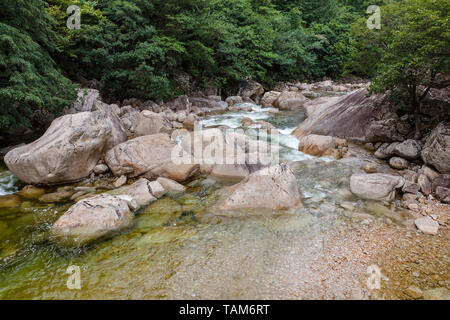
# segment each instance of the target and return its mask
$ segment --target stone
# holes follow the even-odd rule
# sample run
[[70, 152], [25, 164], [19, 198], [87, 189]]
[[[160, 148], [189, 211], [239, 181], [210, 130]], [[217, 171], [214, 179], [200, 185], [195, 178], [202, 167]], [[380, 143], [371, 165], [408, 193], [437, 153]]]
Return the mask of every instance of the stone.
[[325, 136], [310, 134], [300, 139], [299, 150], [305, 153], [316, 156], [332, 156], [336, 158], [341, 158], [342, 156], [337, 149], [338, 145], [336, 139], [330, 136]]
[[236, 104], [243, 103], [242, 97], [238, 96], [230, 96], [225, 99], [225, 102], [230, 106], [232, 106]]
[[10, 195], [0, 196], [0, 208], [14, 208], [20, 206], [20, 197], [17, 195], [14, 194]]
[[[298, 138], [311, 134], [339, 137], [349, 139], [349, 138], [367, 142], [377, 142], [383, 140], [368, 141], [370, 133], [369, 128], [375, 119], [381, 119], [388, 111], [389, 101], [387, 95], [372, 95], [368, 97], [368, 91], [364, 88], [341, 97], [325, 97], [314, 100], [305, 104], [304, 107], [307, 112], [308, 118], [299, 124], [292, 134]], [[396, 131], [393, 136], [397, 136]], [[385, 142], [391, 142], [391, 140]]]
[[160, 198], [165, 195], [167, 191], [164, 188], [158, 181], [152, 181], [148, 183], [148, 184], [151, 194], [157, 198]]
[[398, 157], [393, 157], [389, 160], [389, 164], [392, 168], [400, 170], [406, 169], [409, 165], [409, 164], [408, 160]]
[[102, 237], [128, 226], [134, 217], [133, 213], [137, 205], [135, 201], [129, 197], [123, 196], [114, 196], [105, 194], [101, 194], [93, 197], [80, 200], [72, 206], [55, 222], [50, 231], [53, 236], [64, 240], [68, 240], [76, 244], [80, 245]]
[[184, 192], [186, 188], [182, 185], [177, 182], [167, 178], [161, 177], [159, 177], [156, 181], [161, 184], [166, 191], [170, 193], [173, 193]]
[[377, 167], [375, 163], [366, 163], [362, 168], [362, 170], [366, 172], [367, 173], [376, 173], [377, 171]]
[[255, 121], [250, 118], [246, 117], [244, 117], [241, 122], [243, 127], [249, 127], [255, 124]]
[[292, 110], [297, 109], [303, 106], [307, 100], [305, 96], [302, 94], [298, 92], [286, 91], [287, 92], [282, 92], [278, 97], [273, 103], [273, 106], [281, 110]]
[[80, 90], [79, 88], [77, 95], [77, 99], [73, 104], [73, 106], [69, 109], [68, 109], [66, 113], [70, 113], [70, 114], [74, 113], [90, 111], [93, 111], [93, 107], [95, 102], [101, 100], [100, 94], [98, 90], [94, 89], [81, 88]]
[[432, 190], [435, 191], [436, 191], [437, 187], [439, 187], [450, 188], [450, 174], [443, 174], [439, 175], [432, 180]]
[[446, 188], [441, 186], [438, 186], [436, 189], [435, 194], [436, 198], [445, 203], [450, 203], [450, 188]]
[[415, 194], [420, 191], [420, 187], [418, 183], [412, 182], [409, 180], [405, 179], [405, 182], [402, 188], [402, 192], [406, 193], [410, 193]]
[[199, 166], [192, 158], [191, 154], [186, 153], [183, 149], [166, 134], [160, 133], [158, 134], [138, 137], [118, 145], [107, 152], [105, 160], [108, 166], [115, 175], [127, 175], [131, 177], [135, 177], [145, 173], [148, 178], [161, 176], [170, 178], [179, 181], [183, 181], [199, 172]]
[[270, 91], [265, 93], [261, 100], [261, 105], [265, 108], [273, 107], [273, 104], [278, 97], [280, 96], [281, 92], [275, 91]]
[[36, 187], [32, 185], [26, 185], [22, 190], [18, 192], [18, 196], [19, 194], [22, 198], [29, 199], [37, 199], [43, 195], [44, 195], [46, 191], [45, 189]]
[[411, 286], [404, 290], [405, 294], [414, 299], [418, 299], [422, 298], [423, 294], [422, 290], [419, 288], [415, 286]]
[[175, 111], [185, 110], [190, 111], [191, 103], [190, 99], [186, 95], [182, 95], [175, 99], [164, 104], [163, 103], [163, 108], [166, 108]]
[[103, 174], [109, 171], [108, 165], [107, 167], [105, 164], [99, 164], [95, 166], [93, 170], [95, 174]]
[[448, 123], [441, 122], [434, 128], [426, 140], [425, 144], [421, 153], [421, 157], [426, 165], [432, 166], [437, 169], [440, 173], [450, 173], [450, 124]]
[[450, 300], [450, 290], [444, 287], [439, 288], [431, 289], [424, 291], [423, 296], [424, 300]]
[[141, 136], [156, 134], [161, 132], [165, 133], [169, 133], [171, 130], [171, 123], [160, 114], [151, 111], [145, 110], [140, 113], [138, 121], [136, 126], [135, 133], [136, 137]]
[[432, 193], [432, 185], [428, 177], [424, 174], [420, 174], [418, 177], [418, 184], [422, 193], [427, 196]]
[[189, 114], [186, 118], [183, 123], [183, 126], [190, 129], [194, 128], [196, 122], [200, 120], [199, 119], [196, 115], [192, 114]]
[[261, 209], [280, 210], [298, 207], [301, 205], [301, 198], [298, 190], [296, 178], [290, 168], [286, 164], [282, 164], [261, 169], [251, 174], [238, 184], [231, 187], [231, 194], [216, 207], [220, 211], [224, 211], [246, 209]]
[[415, 224], [418, 229], [425, 234], [434, 235], [438, 233], [439, 226], [438, 222], [437, 222], [430, 217], [429, 216], [425, 216], [415, 220]]
[[241, 96], [243, 98], [249, 98], [255, 101], [259, 99], [263, 94], [264, 93], [264, 89], [262, 85], [257, 82], [253, 80], [248, 80], [241, 84], [241, 86], [237, 96]]
[[124, 185], [127, 181], [127, 177], [124, 175], [121, 176], [117, 179], [116, 180], [113, 185], [116, 188], [118, 188]]
[[376, 173], [372, 174], [353, 174], [350, 179], [350, 188], [353, 194], [364, 199], [381, 200], [392, 201], [395, 197], [397, 187], [400, 188], [404, 185], [405, 181], [404, 177], [380, 173]]
[[136, 209], [141, 208], [157, 200], [151, 193], [149, 186], [149, 182], [146, 178], [142, 178], [130, 185], [124, 186], [118, 189], [113, 190], [107, 193], [114, 195], [125, 195], [132, 198], [137, 204]]
[[393, 153], [394, 154], [406, 159], [410, 160], [414, 160], [420, 158], [421, 147], [416, 140], [409, 139], [397, 144], [396, 144], [392, 151]]
[[[123, 127], [117, 127], [116, 119], [111, 119], [109, 115], [101, 111], [84, 112], [62, 116], [54, 120], [42, 137], [27, 145], [13, 149], [6, 155], [4, 160], [9, 169], [21, 180], [29, 184], [47, 184], [77, 181], [90, 175], [94, 168], [107, 150], [126, 140], [126, 134]], [[121, 132], [113, 132], [119, 130]]]
[[61, 190], [63, 191], [59, 191], [52, 193], [45, 194], [38, 199], [40, 202], [49, 203], [60, 202], [64, 200], [67, 200], [73, 195], [74, 191], [72, 190]]
[[420, 169], [422, 173], [428, 177], [430, 181], [433, 181], [435, 178], [439, 176], [439, 173], [434, 170], [431, 168], [425, 165], [423, 165], [421, 169]]

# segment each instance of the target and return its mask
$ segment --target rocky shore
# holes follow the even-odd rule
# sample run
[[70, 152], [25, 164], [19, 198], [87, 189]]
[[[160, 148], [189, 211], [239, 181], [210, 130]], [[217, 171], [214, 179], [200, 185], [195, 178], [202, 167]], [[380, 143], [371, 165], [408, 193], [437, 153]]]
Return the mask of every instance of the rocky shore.
[[[254, 81], [249, 81], [236, 95], [223, 99], [219, 96], [181, 97], [167, 102], [127, 100], [120, 105], [103, 103], [97, 90], [89, 89], [80, 90], [79, 99], [62, 117], [55, 119], [42, 137], [29, 144], [8, 148], [4, 160], [9, 170], [25, 184], [19, 192], [0, 197], [0, 209], [7, 212], [32, 210], [38, 203], [45, 206], [64, 205], [48, 231], [48, 239], [59, 245], [76, 247], [110, 238], [133, 225], [136, 214], [152, 205], [185, 197], [187, 188], [211, 186], [220, 181], [227, 184], [208, 195], [201, 214], [195, 218], [209, 224], [220, 220], [253, 216], [279, 216], [295, 214], [303, 205], [310, 206], [314, 201], [299, 184], [299, 169], [310, 166], [309, 162], [289, 161], [271, 163], [271, 157], [283, 147], [269, 141], [261, 141], [236, 131], [225, 125], [210, 126], [196, 130], [204, 121], [216, 116], [234, 114], [240, 122], [239, 128], [251, 128], [270, 135], [279, 135], [282, 130], [269, 122], [238, 115], [252, 113], [257, 103], [269, 115], [305, 113], [308, 117], [291, 132], [291, 138], [298, 142], [297, 150], [317, 160], [311, 164], [326, 173], [328, 160], [351, 167], [351, 173], [337, 190], [344, 201], [337, 204], [320, 203], [320, 212], [341, 210], [344, 215], [365, 222], [370, 215], [360, 212], [361, 206], [344, 199], [352, 198], [366, 201], [371, 211], [384, 214], [386, 224], [400, 223], [402, 230], [417, 230], [418, 234], [448, 237], [450, 215], [450, 123], [433, 117], [432, 104], [437, 108], [448, 107], [449, 102], [437, 93], [430, 95], [434, 100], [424, 105], [425, 129], [422, 139], [415, 141], [411, 116], [399, 114], [389, 102], [388, 95], [368, 95], [368, 83], [338, 84], [328, 81], [316, 83], [279, 83], [270, 92]], [[206, 154], [211, 149], [233, 162], [229, 163], [210, 162]], [[407, 296], [418, 295], [417, 290], [409, 288]], [[194, 144], [198, 139], [203, 143], [198, 151]], [[395, 210], [400, 210], [407, 218], [400, 218]], [[188, 200], [183, 210], [190, 213]]]

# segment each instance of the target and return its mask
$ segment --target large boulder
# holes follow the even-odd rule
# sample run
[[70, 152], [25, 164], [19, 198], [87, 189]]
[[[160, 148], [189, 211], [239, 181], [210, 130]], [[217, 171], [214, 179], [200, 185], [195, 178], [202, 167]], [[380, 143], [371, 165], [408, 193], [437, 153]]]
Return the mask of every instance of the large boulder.
[[158, 134], [138, 137], [118, 145], [108, 151], [105, 157], [105, 161], [110, 169], [116, 176], [127, 175], [131, 177], [135, 177], [144, 174], [149, 178], [163, 176], [182, 182], [199, 171], [199, 166], [192, 161], [186, 164], [175, 159], [181, 159], [187, 154], [171, 139], [168, 134], [160, 133]]
[[330, 97], [323, 97], [305, 105], [308, 116], [308, 118], [304, 121], [291, 133], [298, 138], [305, 136], [309, 134], [314, 134], [344, 138], [349, 138], [359, 140], [367, 140], [367, 131], [373, 121], [378, 119], [381, 120], [384, 115], [388, 112], [388, 100], [386, 95], [373, 95], [367, 98], [368, 90], [362, 89], [340, 98]]
[[43, 136], [31, 143], [12, 150], [5, 156], [4, 160], [9, 169], [20, 179], [29, 184], [46, 184], [70, 182], [79, 180], [88, 176], [108, 149], [126, 140], [126, 134], [118, 119], [111, 118], [109, 114], [99, 111], [93, 112], [84, 112], [62, 116], [54, 120]]
[[161, 132], [165, 133], [169, 133], [171, 130], [171, 123], [160, 114], [151, 111], [145, 110], [140, 113], [139, 119], [136, 126], [135, 132], [136, 136], [142, 136], [156, 134]]
[[281, 92], [275, 91], [270, 91], [265, 93], [261, 100], [261, 105], [265, 108], [269, 107], [273, 107], [273, 104], [277, 98], [281, 95]]
[[251, 174], [238, 184], [231, 187], [232, 193], [223, 201], [217, 207], [218, 210], [223, 211], [245, 209], [262, 209], [279, 210], [292, 208], [301, 205], [301, 197], [298, 188], [296, 179], [290, 168], [285, 164], [278, 165], [264, 168]]
[[338, 158], [342, 156], [342, 154], [338, 148], [339, 147], [347, 146], [345, 139], [336, 138], [329, 136], [325, 136], [312, 134], [304, 137], [300, 139], [299, 150], [305, 153], [316, 156], [329, 156]]
[[450, 173], [450, 124], [441, 122], [435, 128], [428, 137], [421, 153], [421, 156], [424, 162], [428, 165], [430, 165], [437, 169], [441, 173]]
[[286, 91], [281, 93], [273, 103], [274, 104], [272, 105], [281, 110], [291, 110], [296, 109], [303, 106], [307, 100], [302, 94], [298, 92]]
[[243, 98], [249, 98], [255, 101], [256, 101], [263, 95], [264, 91], [264, 89], [262, 85], [257, 82], [252, 80], [248, 80], [241, 84], [241, 86], [238, 95], [242, 97]]
[[227, 102], [221, 101], [217, 101], [216, 99], [212, 99], [199, 97], [190, 97], [189, 100], [192, 106], [192, 108], [209, 109], [214, 110], [225, 110], [228, 106]]
[[172, 110], [175, 111], [185, 110], [190, 111], [191, 104], [189, 99], [186, 95], [182, 95], [175, 99], [164, 104], [163, 107], [163, 108], [167, 108]]
[[405, 181], [403, 177], [380, 173], [375, 173], [373, 174], [353, 174], [350, 179], [350, 189], [355, 195], [364, 199], [383, 200], [392, 201], [395, 197], [396, 188], [400, 188], [404, 185]]
[[131, 198], [127, 196], [114, 196], [106, 194], [102, 194], [96, 196], [80, 200], [68, 209], [54, 224], [51, 229], [51, 234], [58, 238], [79, 244], [83, 244], [104, 236], [128, 226], [134, 217], [133, 213], [137, 206], [136, 202]]

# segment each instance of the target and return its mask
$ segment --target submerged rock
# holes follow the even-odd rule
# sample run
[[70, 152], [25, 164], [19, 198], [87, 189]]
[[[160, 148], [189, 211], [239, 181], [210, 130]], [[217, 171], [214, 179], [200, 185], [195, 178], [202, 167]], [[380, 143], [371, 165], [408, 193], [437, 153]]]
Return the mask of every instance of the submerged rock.
[[43, 195], [45, 194], [46, 190], [41, 188], [36, 187], [32, 185], [27, 185], [20, 191], [18, 193], [22, 198], [29, 199], [37, 199]]
[[251, 174], [240, 183], [231, 187], [232, 193], [222, 202], [217, 207], [218, 210], [223, 211], [245, 209], [268, 209], [279, 210], [292, 208], [301, 205], [301, 197], [298, 190], [296, 178], [290, 168], [284, 164], [274, 166], [262, 169]]
[[156, 181], [161, 184], [166, 191], [170, 193], [183, 192], [184, 192], [186, 188], [182, 185], [173, 180], [162, 177], [159, 177]]
[[136, 203], [132, 198], [125, 196], [115, 196], [104, 194], [81, 200], [69, 208], [54, 224], [51, 229], [52, 236], [75, 242], [77, 244], [82, 244], [96, 239], [123, 228], [127, 226], [132, 220], [134, 215], [133, 212], [137, 207]]
[[115, 121], [102, 111], [84, 112], [68, 115], [55, 119], [42, 137], [31, 143], [11, 150], [5, 157], [5, 162], [9, 169], [21, 180], [30, 184], [40, 184], [59, 183], [76, 181], [88, 176], [108, 149], [125, 140], [126, 136], [124, 129], [120, 128], [121, 132], [115, 133], [114, 131], [118, 130]]
[[394, 199], [397, 188], [400, 188], [404, 185], [405, 181], [403, 177], [380, 173], [375, 173], [373, 174], [353, 174], [350, 179], [350, 188], [352, 192], [359, 197], [366, 199], [379, 200], [384, 200], [391, 201]]

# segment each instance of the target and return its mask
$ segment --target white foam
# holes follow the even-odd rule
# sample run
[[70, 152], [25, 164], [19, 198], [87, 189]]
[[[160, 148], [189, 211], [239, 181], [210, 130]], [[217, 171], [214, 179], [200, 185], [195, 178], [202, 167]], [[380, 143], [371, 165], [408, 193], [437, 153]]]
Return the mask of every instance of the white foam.
[[13, 175], [11, 171], [6, 170], [1, 172], [0, 173], [0, 196], [11, 194], [18, 191], [16, 184], [19, 181], [18, 178]]

